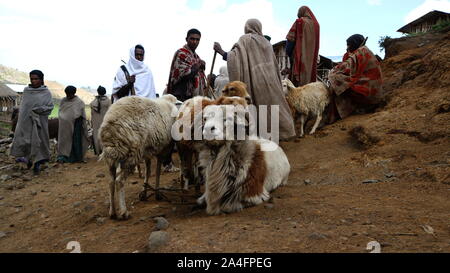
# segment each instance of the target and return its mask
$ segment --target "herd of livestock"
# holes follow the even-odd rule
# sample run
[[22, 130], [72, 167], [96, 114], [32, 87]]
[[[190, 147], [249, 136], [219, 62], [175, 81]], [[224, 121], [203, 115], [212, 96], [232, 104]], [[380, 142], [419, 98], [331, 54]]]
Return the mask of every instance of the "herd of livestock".
[[[260, 204], [270, 199], [270, 192], [287, 183], [290, 171], [289, 159], [278, 144], [249, 133], [250, 124], [248, 111], [251, 101], [244, 83], [231, 81], [223, 90], [223, 97], [213, 100], [207, 97], [195, 97], [180, 104], [174, 96], [168, 95], [152, 100], [135, 96], [123, 98], [111, 106], [104, 118], [99, 134], [103, 149], [100, 159], [106, 162], [111, 178], [109, 185], [110, 199], [110, 218], [121, 220], [128, 219], [129, 213], [126, 207], [124, 187], [127, 179], [141, 162], [145, 162], [146, 170], [143, 190], [140, 195], [141, 201], [148, 198], [148, 191], [153, 191], [158, 201], [164, 197], [160, 187], [161, 162], [173, 151], [175, 144], [181, 161], [180, 188], [187, 190], [190, 185], [195, 185], [196, 192], [200, 198], [196, 201], [200, 205], [206, 205], [206, 212], [211, 215], [236, 212], [246, 207]], [[284, 90], [293, 115], [301, 118], [301, 137], [306, 118], [311, 115], [316, 117], [316, 122], [311, 132], [313, 134], [320, 122], [323, 112], [329, 101], [328, 91], [323, 83], [315, 83], [296, 88], [286, 79], [283, 83]], [[151, 170], [151, 160], [154, 156], [157, 160], [155, 188], [149, 185]], [[199, 139], [192, 136], [198, 131], [203, 136]], [[174, 140], [174, 133], [182, 135], [180, 139]], [[203, 183], [204, 191], [202, 196], [199, 189]], [[239, 138], [240, 134], [245, 134], [244, 138]], [[178, 122], [180, 127], [175, 126]]]

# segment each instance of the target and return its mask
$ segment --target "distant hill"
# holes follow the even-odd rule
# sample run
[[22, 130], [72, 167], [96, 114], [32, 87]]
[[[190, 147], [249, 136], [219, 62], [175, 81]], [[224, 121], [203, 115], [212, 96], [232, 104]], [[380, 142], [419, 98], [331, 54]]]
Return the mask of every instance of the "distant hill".
[[[6, 83], [19, 84], [29, 84], [29, 77], [28, 73], [23, 72], [16, 69], [5, 66], [0, 64], [0, 82]], [[55, 81], [45, 80], [45, 83], [51, 92], [54, 99], [60, 100], [66, 96], [64, 90], [65, 86]], [[95, 98], [94, 94], [82, 88], [77, 88], [77, 96], [81, 98], [85, 104], [89, 104]]]

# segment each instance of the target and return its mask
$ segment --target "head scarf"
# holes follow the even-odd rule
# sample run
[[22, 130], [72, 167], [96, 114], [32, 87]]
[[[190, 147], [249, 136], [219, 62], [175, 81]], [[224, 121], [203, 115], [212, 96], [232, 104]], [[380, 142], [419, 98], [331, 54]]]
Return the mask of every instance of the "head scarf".
[[75, 88], [77, 87], [71, 86], [70, 85], [65, 88], [65, 93], [68, 94], [76, 94], [77, 89]]
[[[140, 61], [135, 58], [135, 47], [132, 47], [129, 52], [130, 52], [129, 60], [126, 66], [128, 72], [130, 76], [136, 75], [136, 80], [134, 84], [135, 91], [137, 96], [149, 98], [151, 99], [156, 98], [156, 91], [154, 82], [153, 75], [150, 69], [145, 63]], [[119, 68], [114, 81], [113, 86], [113, 94], [117, 93], [124, 85], [128, 84], [128, 82], [123, 71]]]
[[245, 33], [246, 34], [254, 34], [263, 35], [262, 32], [262, 26], [261, 22], [257, 19], [250, 19], [246, 22], [245, 27], [244, 31]]
[[106, 93], [106, 89], [104, 88], [105, 87], [99, 86], [97, 90], [98, 95], [100, 96], [104, 96]]
[[219, 71], [219, 76], [226, 77], [228, 78], [228, 70], [227, 66], [222, 66]]
[[350, 36], [347, 40], [347, 45], [349, 45], [349, 49], [351, 53], [352, 52], [356, 50], [360, 47], [364, 45], [367, 39], [362, 35], [358, 34], [357, 34]]
[[298, 12], [298, 18], [306, 17], [313, 20], [313, 21], [318, 22], [312, 11], [306, 6], [301, 6]]
[[44, 75], [42, 71], [38, 70], [34, 70], [30, 72], [29, 75], [32, 76], [30, 75], [34, 75], [38, 76], [41, 81], [42, 81], [42, 85], [44, 85]]
[[128, 73], [129, 71], [130, 75], [135, 75], [147, 72], [148, 71], [148, 67], [147, 66], [144, 62], [140, 61], [135, 58], [135, 47], [134, 47], [130, 49], [130, 52], [129, 61], [127, 65]]

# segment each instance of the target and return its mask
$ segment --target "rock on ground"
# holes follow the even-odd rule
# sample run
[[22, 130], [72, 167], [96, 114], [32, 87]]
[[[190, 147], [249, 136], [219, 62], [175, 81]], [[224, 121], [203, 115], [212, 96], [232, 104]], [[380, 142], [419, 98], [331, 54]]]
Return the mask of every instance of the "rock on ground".
[[155, 231], [157, 232], [152, 232], [149, 238], [148, 248], [148, 252], [154, 252], [159, 248], [165, 245], [169, 240], [169, 235], [167, 232], [161, 231]]

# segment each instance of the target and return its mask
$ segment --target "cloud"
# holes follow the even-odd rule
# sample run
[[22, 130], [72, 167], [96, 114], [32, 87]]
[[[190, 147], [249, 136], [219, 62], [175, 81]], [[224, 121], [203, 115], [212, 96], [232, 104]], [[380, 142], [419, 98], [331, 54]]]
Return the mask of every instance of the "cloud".
[[450, 12], [450, 1], [448, 0], [427, 0], [419, 6], [412, 10], [404, 19], [405, 23], [409, 23], [417, 19], [431, 11], [436, 10], [447, 12]]
[[[197, 52], [207, 63], [207, 69], [209, 73], [213, 55], [213, 42], [220, 42], [225, 50], [229, 50], [244, 32], [244, 24], [248, 18], [259, 18], [263, 24], [263, 32], [268, 34], [276, 41], [282, 40], [287, 30], [274, 21], [273, 5], [267, 0], [251, 0], [231, 5], [225, 0], [203, 0], [200, 9], [190, 9], [187, 0], [144, 1], [138, 0], [89, 0], [67, 1], [40, 0], [38, 5], [34, 0], [22, 0], [18, 1], [0, 0], [0, 27], [3, 39], [8, 39], [8, 43], [0, 43], [0, 59], [3, 64], [27, 71], [38, 68], [44, 71], [47, 79], [57, 80], [65, 84], [96, 87], [100, 85], [110, 88], [116, 72], [121, 64], [121, 60], [127, 61], [129, 49], [140, 42], [146, 49], [146, 62], [153, 72], [158, 93], [162, 93], [167, 82], [170, 66], [174, 52], [185, 44], [185, 38], [188, 28], [198, 28], [202, 33], [202, 40]], [[226, 63], [217, 57], [215, 69], [216, 73]]]
[[382, 4], [382, 0], [367, 0], [368, 4], [372, 6], [380, 6]]

